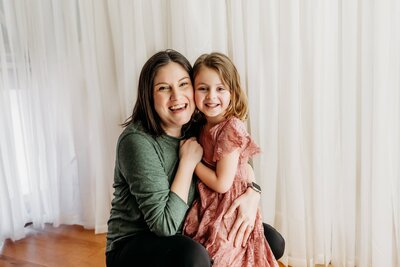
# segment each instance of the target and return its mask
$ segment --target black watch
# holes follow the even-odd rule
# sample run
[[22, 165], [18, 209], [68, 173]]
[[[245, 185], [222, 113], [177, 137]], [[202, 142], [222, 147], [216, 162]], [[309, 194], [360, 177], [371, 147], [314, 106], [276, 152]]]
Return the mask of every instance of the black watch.
[[261, 194], [261, 188], [257, 183], [253, 182], [249, 182], [248, 185], [248, 187], [252, 188], [253, 190]]

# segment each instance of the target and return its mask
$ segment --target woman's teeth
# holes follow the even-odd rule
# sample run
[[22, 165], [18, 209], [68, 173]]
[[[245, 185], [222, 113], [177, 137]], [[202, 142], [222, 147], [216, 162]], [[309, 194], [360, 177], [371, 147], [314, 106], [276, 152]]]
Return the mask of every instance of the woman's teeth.
[[176, 104], [178, 105], [171, 106], [169, 109], [173, 111], [184, 108], [186, 108], [187, 104]]

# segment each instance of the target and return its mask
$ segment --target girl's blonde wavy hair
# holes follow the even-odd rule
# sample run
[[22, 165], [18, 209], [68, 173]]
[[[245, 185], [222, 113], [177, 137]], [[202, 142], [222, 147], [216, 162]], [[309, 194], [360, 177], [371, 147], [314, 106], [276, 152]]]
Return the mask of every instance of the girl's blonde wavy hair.
[[213, 52], [213, 53], [201, 55], [196, 61], [193, 67], [193, 79], [195, 79], [202, 67], [206, 67], [215, 70], [219, 75], [222, 80], [229, 88], [231, 95], [231, 100], [224, 117], [229, 118], [234, 116], [241, 120], [246, 120], [248, 113], [248, 109], [247, 98], [244, 92], [241, 87], [240, 82], [240, 77], [238, 72], [235, 66], [231, 60], [225, 55], [217, 52]]

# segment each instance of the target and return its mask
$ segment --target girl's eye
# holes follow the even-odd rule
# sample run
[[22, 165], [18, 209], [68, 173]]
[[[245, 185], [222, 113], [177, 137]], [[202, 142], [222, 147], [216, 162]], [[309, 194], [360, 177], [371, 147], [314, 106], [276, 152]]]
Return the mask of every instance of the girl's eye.
[[198, 87], [197, 90], [200, 91], [206, 91], [206, 88], [204, 87]]
[[218, 87], [217, 90], [220, 91], [224, 91], [226, 89], [222, 87]]

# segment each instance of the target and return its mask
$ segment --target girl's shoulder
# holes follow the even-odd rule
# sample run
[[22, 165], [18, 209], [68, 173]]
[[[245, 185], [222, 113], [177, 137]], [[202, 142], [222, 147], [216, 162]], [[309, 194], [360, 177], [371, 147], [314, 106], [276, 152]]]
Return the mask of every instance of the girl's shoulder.
[[227, 138], [230, 139], [235, 138], [241, 138], [246, 137], [249, 135], [246, 128], [245, 122], [235, 117], [231, 117], [221, 122], [210, 129], [210, 134], [213, 138], [215, 140], [219, 140]]
[[245, 122], [241, 120], [236, 117], [233, 116], [229, 118], [226, 121], [226, 125], [227, 125], [234, 128], [238, 128], [242, 129], [242, 128], [246, 129], [246, 127]]
[[231, 117], [217, 125], [218, 126], [212, 134], [214, 134], [215, 146], [213, 158], [213, 161], [218, 161], [225, 155], [238, 148], [240, 149], [241, 153], [240, 157], [242, 158], [249, 157], [255, 154], [259, 153], [260, 150], [251, 137], [246, 128], [245, 122], [235, 117]]
[[231, 117], [220, 123], [215, 127], [217, 131], [222, 132], [220, 131], [227, 132], [225, 131], [234, 132], [245, 134], [247, 134], [247, 130], [246, 127], [245, 122], [235, 117]]

